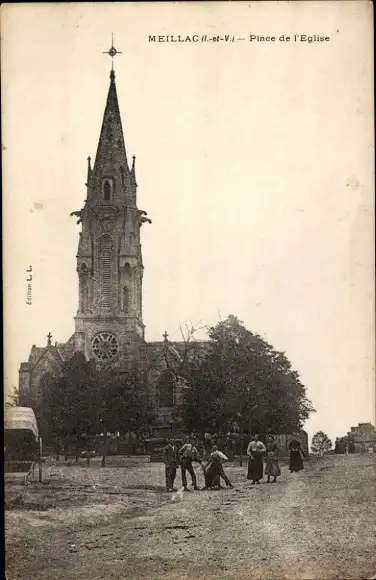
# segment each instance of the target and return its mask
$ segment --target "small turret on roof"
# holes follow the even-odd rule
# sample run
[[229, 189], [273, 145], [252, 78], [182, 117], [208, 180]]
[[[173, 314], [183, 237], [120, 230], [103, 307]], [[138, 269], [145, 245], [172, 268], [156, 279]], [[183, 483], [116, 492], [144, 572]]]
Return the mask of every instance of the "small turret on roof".
[[87, 159], [88, 163], [87, 172], [87, 178], [86, 187], [89, 187], [92, 173], [91, 163], [91, 159], [90, 155]]

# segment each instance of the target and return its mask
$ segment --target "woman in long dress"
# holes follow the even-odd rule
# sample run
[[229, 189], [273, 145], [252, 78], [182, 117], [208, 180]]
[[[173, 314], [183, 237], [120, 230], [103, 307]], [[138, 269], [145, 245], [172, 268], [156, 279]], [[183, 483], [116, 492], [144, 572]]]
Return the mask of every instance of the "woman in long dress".
[[277, 481], [277, 477], [281, 475], [279, 464], [279, 449], [275, 440], [273, 436], [269, 434], [266, 449], [266, 466], [265, 473], [267, 476], [267, 482], [270, 483], [271, 476], [273, 476], [272, 484]]
[[304, 466], [302, 458], [302, 453], [301, 449], [300, 442], [294, 439], [290, 443], [289, 447], [290, 453], [289, 469], [291, 473], [300, 471], [304, 469]]
[[259, 484], [261, 479], [263, 478], [263, 455], [266, 451], [266, 447], [259, 439], [259, 435], [255, 434], [253, 438], [250, 442], [247, 449], [247, 454], [249, 458], [248, 465], [248, 470], [247, 479], [251, 480], [251, 484]]

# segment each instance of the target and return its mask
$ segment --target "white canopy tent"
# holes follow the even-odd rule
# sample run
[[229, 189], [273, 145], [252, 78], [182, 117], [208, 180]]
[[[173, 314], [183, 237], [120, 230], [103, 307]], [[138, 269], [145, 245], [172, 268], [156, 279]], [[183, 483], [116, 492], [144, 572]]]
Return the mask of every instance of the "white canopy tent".
[[38, 434], [39, 436], [37, 421], [33, 409], [26, 407], [9, 407], [5, 409], [4, 426], [4, 430], [26, 430], [32, 432], [36, 440], [38, 440]]

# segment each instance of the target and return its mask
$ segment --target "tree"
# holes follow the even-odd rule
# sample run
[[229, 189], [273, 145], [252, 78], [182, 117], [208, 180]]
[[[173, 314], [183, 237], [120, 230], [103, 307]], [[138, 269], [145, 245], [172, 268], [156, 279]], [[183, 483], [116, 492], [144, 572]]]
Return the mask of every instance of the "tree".
[[174, 392], [176, 380], [175, 375], [168, 369], [161, 373], [158, 379], [157, 383], [157, 387], [159, 403], [159, 407], [164, 407], [173, 408], [174, 404]]
[[184, 383], [188, 368], [193, 364], [203, 359], [205, 351], [206, 342], [199, 342], [194, 339], [197, 332], [203, 329], [207, 329], [206, 326], [191, 325], [185, 324], [184, 327], [180, 325], [181, 341], [177, 342], [170, 342], [167, 338], [167, 334], [165, 334], [165, 339], [163, 355], [167, 370], [175, 377], [175, 384]]
[[87, 445], [91, 438], [103, 433], [105, 438], [102, 465], [105, 465], [107, 441], [107, 432], [137, 432], [150, 424], [154, 417], [154, 412], [150, 396], [142, 373], [135, 365], [125, 373], [108, 370], [98, 371], [94, 362], [86, 360], [83, 354], [75, 353], [71, 359], [65, 362], [60, 376], [45, 375], [41, 384], [42, 392], [42, 401], [38, 408], [38, 421], [44, 426], [49, 438], [56, 438], [58, 448], [60, 440], [71, 440], [76, 442], [76, 459], [78, 459], [78, 449], [80, 445]]
[[58, 445], [59, 439], [70, 439], [76, 442], [76, 461], [78, 457], [78, 446], [85, 439], [97, 433], [100, 428], [100, 404], [98, 375], [94, 363], [86, 360], [82, 353], [75, 353], [72, 358], [64, 363], [61, 374], [57, 377], [49, 376], [44, 378], [42, 397], [42, 401], [38, 408], [39, 420], [48, 432], [49, 436], [56, 436]]
[[247, 330], [235, 316], [231, 315], [226, 319], [209, 329], [209, 343], [203, 355], [187, 361], [184, 368], [180, 370], [189, 386], [186, 393], [182, 411], [185, 425], [190, 431], [197, 430], [203, 431], [214, 425], [222, 431], [230, 429], [237, 415], [250, 432], [292, 433], [298, 430], [314, 410], [311, 403], [306, 396], [306, 390], [284, 353], [276, 350], [259, 336]]
[[[147, 428], [154, 418], [154, 410], [149, 392], [146, 386], [143, 373], [136, 366], [132, 366], [127, 373], [107, 372], [103, 373], [99, 380], [100, 404], [100, 421], [104, 433], [117, 431], [129, 434], [129, 442], [131, 432], [138, 434], [140, 430]], [[105, 466], [106, 450], [106, 444], [105, 442], [102, 460], [102, 465]]]
[[19, 388], [13, 385], [10, 394], [9, 392], [5, 404], [6, 407], [11, 407], [20, 406], [20, 403]]
[[323, 431], [319, 431], [313, 436], [312, 440], [311, 449], [313, 454], [321, 456], [325, 453], [332, 449], [332, 442], [329, 438]]

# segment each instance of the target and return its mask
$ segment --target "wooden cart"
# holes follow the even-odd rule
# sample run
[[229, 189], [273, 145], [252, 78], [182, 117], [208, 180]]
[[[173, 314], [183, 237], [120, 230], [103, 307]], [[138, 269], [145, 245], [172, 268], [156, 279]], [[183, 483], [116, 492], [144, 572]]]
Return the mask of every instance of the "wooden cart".
[[4, 433], [4, 454], [5, 464], [4, 466], [5, 474], [14, 473], [18, 473], [23, 475], [25, 484], [27, 484], [30, 476], [34, 474], [36, 465], [39, 465], [39, 481], [42, 481], [42, 441], [39, 435], [37, 421], [33, 409], [26, 407], [10, 407], [5, 410]]

